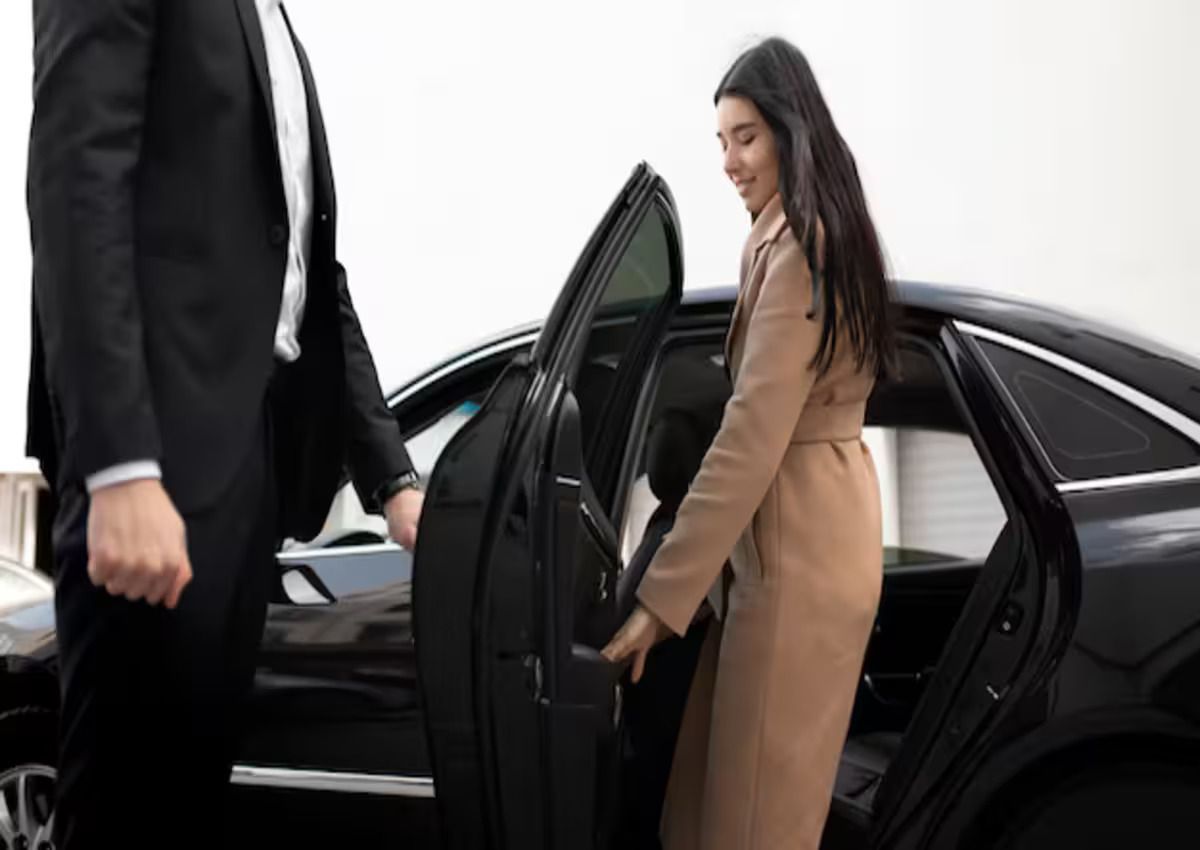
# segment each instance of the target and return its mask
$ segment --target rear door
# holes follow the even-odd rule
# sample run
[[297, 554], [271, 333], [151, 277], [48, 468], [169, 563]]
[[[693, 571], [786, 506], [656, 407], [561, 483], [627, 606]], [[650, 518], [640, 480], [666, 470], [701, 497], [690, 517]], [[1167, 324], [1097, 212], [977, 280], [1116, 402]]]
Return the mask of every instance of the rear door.
[[643, 164], [635, 170], [588, 243], [547, 319], [531, 354], [514, 361], [494, 386], [481, 409], [444, 450], [430, 480], [414, 571], [414, 630], [438, 807], [446, 847], [583, 850], [607, 844], [607, 826], [615, 820], [621, 714], [619, 672], [598, 653], [619, 624], [614, 592], [621, 567], [616, 529], [621, 527], [633, 436], [642, 425], [651, 369], [682, 289], [682, 271], [677, 216], [666, 184]]
[[964, 604], [962, 613], [946, 641], [946, 648], [916, 707], [913, 722], [874, 799], [874, 846], [921, 847], [933, 824], [947, 813], [946, 804], [971, 777], [989, 750], [999, 745], [1002, 725], [1041, 684], [1046, 671], [1065, 651], [1076, 606], [1080, 567], [1073, 527], [1053, 484], [1041, 470], [1034, 450], [983, 369], [975, 344], [952, 327], [942, 328], [940, 345], [954, 370], [984, 464], [991, 470], [1008, 518]]

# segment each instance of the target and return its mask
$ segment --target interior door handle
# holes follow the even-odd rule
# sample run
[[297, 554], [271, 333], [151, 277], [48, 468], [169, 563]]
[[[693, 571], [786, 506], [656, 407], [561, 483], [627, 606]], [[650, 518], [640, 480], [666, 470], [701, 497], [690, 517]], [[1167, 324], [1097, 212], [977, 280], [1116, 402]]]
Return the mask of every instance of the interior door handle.
[[870, 694], [879, 702], [886, 705], [904, 705], [918, 696], [927, 678], [922, 671], [912, 673], [868, 673], [863, 675], [863, 682]]

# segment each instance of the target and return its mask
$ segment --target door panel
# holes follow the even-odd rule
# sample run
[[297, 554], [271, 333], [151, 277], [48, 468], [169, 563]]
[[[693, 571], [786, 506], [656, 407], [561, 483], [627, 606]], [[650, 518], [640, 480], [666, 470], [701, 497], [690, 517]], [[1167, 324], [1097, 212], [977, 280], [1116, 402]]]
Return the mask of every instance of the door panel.
[[883, 590], [875, 627], [867, 651], [851, 727], [851, 736], [882, 732], [902, 733], [907, 729], [919, 700], [934, 671], [982, 568], [982, 561], [948, 559], [936, 564], [885, 568]]
[[[413, 781], [418, 790], [430, 781], [431, 770], [418, 694], [411, 612], [412, 555], [386, 539], [386, 519], [365, 511], [351, 482], [346, 481], [333, 502], [323, 533], [309, 544], [286, 546], [276, 557], [279, 580], [268, 613], [250, 709], [251, 728], [238, 757], [241, 765], [274, 766], [353, 773], [370, 772]], [[455, 359], [411, 385], [389, 402], [418, 471], [425, 478], [452, 435], [473, 415], [509, 360], [529, 347], [533, 340], [520, 334]]]
[[1003, 403], [1003, 398], [964, 342], [951, 328], [943, 328], [940, 340], [956, 379], [954, 386], [970, 414], [968, 425], [1010, 518], [987, 558], [935, 673], [923, 693], [904, 744], [875, 795], [875, 839], [883, 846], [927, 831], [946, 810], [950, 795], [1004, 739], [995, 734], [1064, 644], [1051, 637], [1064, 634], [1063, 627], [1073, 615], [1060, 589], [1076, 579], [1079, 567], [1072, 529], [1058, 493], [1040, 467], [1037, 453]]
[[419, 711], [410, 604], [411, 555], [392, 543], [379, 545], [282, 552], [277, 557], [284, 597], [271, 604], [260, 650], [249, 715], [250, 727], [238, 759], [242, 764], [414, 776], [429, 776], [428, 754]]
[[617, 680], [621, 671], [601, 656], [599, 650], [615, 630], [615, 587], [620, 568], [615, 532], [601, 510], [583, 466], [582, 437], [579, 408], [572, 393], [564, 392], [550, 449], [552, 460], [544, 472], [543, 492], [554, 493], [541, 535], [546, 554], [546, 587], [542, 605], [547, 627], [542, 640], [544, 667], [542, 702], [548, 749], [545, 771], [550, 815], [550, 847], [589, 847], [601, 844], [598, 829], [609, 822], [604, 813], [613, 802], [614, 785], [617, 779], [619, 704]]
[[432, 475], [418, 547], [414, 588], [418, 655], [440, 815], [448, 847], [583, 849], [604, 846], [610, 806], [615, 805], [620, 713], [617, 670], [598, 654], [615, 628], [614, 589], [620, 565], [612, 510], [622, 456], [646, 376], [682, 288], [676, 216], [666, 185], [646, 166], [640, 166], [603, 219], [555, 305], [531, 356], [515, 362], [472, 422], [456, 435]]
[[[488, 834], [498, 834], [501, 789], [492, 778], [491, 727], [483, 715], [484, 691], [476, 686], [476, 675], [483, 663], [476, 652], [487, 596], [480, 564], [484, 551], [490, 551], [497, 527], [521, 534], [522, 518], [519, 508], [507, 523], [499, 521], [489, 503], [493, 492], [507, 477], [501, 455], [510, 436], [516, 437], [515, 413], [534, 388], [536, 373], [528, 356], [519, 356], [507, 368], [475, 417], [449, 442], [431, 476], [417, 545], [413, 603], [420, 687], [436, 790], [436, 800], [446, 848], [486, 847]], [[533, 628], [520, 640], [507, 642], [507, 655], [499, 660], [500, 680], [517, 691], [517, 696], [542, 674], [524, 661], [534, 653]], [[537, 736], [536, 716], [531, 713], [510, 726], [508, 736], [526, 741]], [[514, 811], [514, 820], [525, 824], [540, 815], [540, 799], [534, 793], [523, 798], [531, 808], [522, 816]], [[512, 588], [515, 601], [526, 595], [532, 612], [532, 591], [523, 585]], [[536, 766], [516, 785], [538, 787]]]
[[[887, 773], [876, 797], [876, 805], [882, 808], [898, 795], [927, 792], [938, 772], [921, 763], [945, 764], [959, 745], [963, 727], [980, 719], [978, 714], [989, 710], [987, 689], [1007, 688], [1007, 677], [1014, 672], [1013, 650], [1021, 650], [1012, 630], [1003, 630], [997, 616], [1005, 600], [1014, 598], [1019, 592], [1021, 567], [1033, 559], [1022, 520], [1007, 523], [987, 559], [979, 578], [968, 597], [961, 616], [950, 634], [945, 652], [938, 664], [937, 671], [918, 704], [918, 722], [905, 738], [903, 756]], [[980, 668], [981, 655], [989, 643], [998, 640], [1004, 643], [1005, 653], [996, 652], [996, 659], [1006, 662], [1000, 669]], [[952, 716], [957, 729], [955, 734], [943, 734], [944, 727]]]

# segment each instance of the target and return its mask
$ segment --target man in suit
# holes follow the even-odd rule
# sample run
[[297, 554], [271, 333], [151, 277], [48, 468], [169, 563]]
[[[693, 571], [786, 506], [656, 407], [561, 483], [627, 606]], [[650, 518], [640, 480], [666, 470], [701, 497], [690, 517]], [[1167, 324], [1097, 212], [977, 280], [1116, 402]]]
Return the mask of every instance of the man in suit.
[[345, 465], [366, 508], [386, 515], [393, 539], [412, 547], [422, 502], [412, 465], [388, 409], [336, 255], [336, 203], [329, 154], [311, 69], [278, 0], [33, 0], [36, 69], [27, 190], [35, 274], [28, 450], [40, 459], [58, 505], [54, 524], [62, 718], [56, 843], [59, 848], [226, 846], [233, 842], [217, 816], [229, 778], [240, 708], [249, 689], [274, 574], [273, 553], [282, 537], [309, 539], [320, 530]]

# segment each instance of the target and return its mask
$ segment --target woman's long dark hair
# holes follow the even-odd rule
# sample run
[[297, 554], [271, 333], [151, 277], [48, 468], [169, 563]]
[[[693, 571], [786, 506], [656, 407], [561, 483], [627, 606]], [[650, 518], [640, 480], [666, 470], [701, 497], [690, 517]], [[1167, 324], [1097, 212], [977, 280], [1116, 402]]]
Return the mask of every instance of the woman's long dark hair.
[[[807, 257], [813, 277], [814, 310], [824, 303], [822, 332], [813, 365], [823, 372], [829, 367], [838, 343], [839, 318], [855, 350], [859, 369], [869, 366], [880, 376], [890, 373], [894, 360], [893, 301], [880, 242], [869, 213], [854, 158], [835, 125], [807, 59], [799, 49], [781, 38], [770, 38], [742, 54], [723, 77], [714, 97], [715, 103], [725, 96], [740, 96], [754, 103], [773, 132], [779, 160], [779, 189], [789, 225]], [[824, 228], [823, 245], [818, 245], [818, 227]]]

